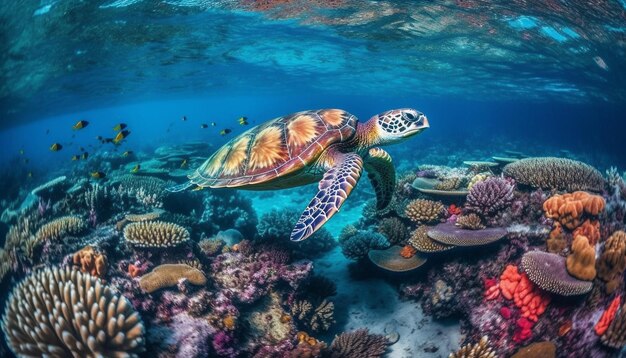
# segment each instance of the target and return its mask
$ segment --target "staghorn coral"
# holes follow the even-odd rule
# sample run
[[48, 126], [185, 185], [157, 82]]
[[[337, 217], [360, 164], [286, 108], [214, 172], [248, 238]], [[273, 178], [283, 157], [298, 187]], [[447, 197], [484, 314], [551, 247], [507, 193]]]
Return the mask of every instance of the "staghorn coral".
[[616, 231], [608, 238], [604, 245], [604, 249], [601, 255], [597, 261], [597, 271], [598, 277], [606, 283], [606, 287], [605, 287], [607, 294], [610, 294], [618, 288], [622, 280], [623, 274], [626, 269], [626, 232], [622, 231]]
[[407, 218], [414, 222], [423, 223], [427, 223], [437, 221], [444, 212], [444, 207], [442, 203], [434, 201], [423, 199], [416, 199], [409, 202], [405, 208], [405, 214]]
[[334, 306], [333, 302], [323, 299], [319, 304], [315, 305], [308, 300], [298, 300], [294, 302], [291, 309], [291, 313], [295, 319], [307, 329], [313, 332], [325, 332], [335, 323], [334, 314]]
[[479, 216], [471, 212], [470, 214], [458, 216], [456, 220], [455, 225], [463, 229], [468, 229], [473, 230], [484, 229], [486, 225], [483, 225]]
[[106, 256], [101, 253], [96, 251], [90, 246], [87, 246], [82, 249], [74, 254], [72, 260], [73, 264], [79, 267], [82, 272], [85, 272], [98, 277], [103, 278], [106, 273], [107, 269], [107, 260]]
[[377, 358], [383, 356], [387, 348], [388, 342], [384, 336], [375, 334], [370, 334], [368, 329], [360, 329], [355, 331], [342, 333], [334, 338], [328, 350], [328, 355], [332, 358]]
[[576, 236], [572, 242], [571, 253], [566, 260], [566, 268], [570, 275], [579, 279], [587, 281], [591, 281], [596, 277], [595, 260], [595, 248], [591, 245], [586, 237], [582, 236]]
[[471, 211], [479, 214], [485, 217], [490, 217], [500, 212], [513, 202], [515, 185], [510, 181], [500, 177], [493, 177], [479, 182], [472, 186], [467, 197], [466, 208]]
[[554, 343], [547, 341], [541, 342], [536, 342], [529, 345], [525, 347], [520, 348], [516, 353], [511, 356], [511, 358], [552, 358], [556, 357], [556, 346]]
[[419, 252], [428, 253], [436, 253], [440, 252], [447, 251], [456, 247], [451, 245], [446, 245], [433, 240], [428, 236], [428, 231], [432, 228], [426, 225], [422, 225], [412, 232], [411, 236], [408, 241], [409, 244]]
[[410, 271], [424, 265], [427, 261], [426, 257], [416, 254], [409, 257], [408, 258], [401, 255], [403, 248], [396, 246], [391, 246], [390, 248], [382, 250], [371, 250], [368, 252], [368, 256], [371, 262], [377, 266], [388, 271], [395, 272], [403, 272]]
[[134, 246], [143, 247], [169, 247], [176, 246], [188, 240], [190, 236], [189, 231], [180, 225], [159, 221], [144, 222], [129, 223], [124, 229], [124, 238]]
[[41, 242], [49, 240], [58, 240], [67, 235], [73, 235], [80, 234], [86, 227], [84, 220], [78, 216], [65, 216], [56, 219], [42, 226], [35, 234], [35, 238], [37, 242]]
[[51, 267], [33, 272], [14, 288], [9, 297], [2, 323], [2, 328], [12, 351], [18, 356], [83, 357], [109, 357], [118, 356], [137, 357], [144, 349], [144, 327], [140, 317], [125, 297], [117, 295], [97, 278], [70, 268]]
[[446, 245], [461, 246], [479, 246], [491, 243], [501, 239], [506, 236], [507, 232], [506, 229], [500, 228], [488, 228], [480, 230], [469, 230], [461, 229], [450, 223], [443, 223], [428, 229], [428, 236], [432, 239]]
[[152, 293], [160, 289], [170, 287], [177, 285], [180, 280], [184, 279], [192, 284], [202, 286], [206, 284], [207, 280], [205, 275], [199, 270], [186, 264], [164, 264], [154, 268], [151, 272], [140, 277], [139, 282], [141, 288], [148, 293]]
[[606, 346], [611, 348], [622, 349], [626, 344], [626, 304], [621, 306], [621, 307], [605, 333], [601, 337], [601, 342]]
[[495, 358], [497, 357], [496, 353], [490, 345], [489, 340], [487, 336], [483, 336], [478, 343], [472, 344], [468, 344], [462, 347], [455, 353], [450, 353], [449, 358]]
[[543, 189], [553, 189], [570, 191], [583, 190], [588, 190], [596, 192], [601, 192], [604, 188], [605, 182], [600, 172], [593, 167], [579, 161], [562, 158], [548, 157], [538, 157], [534, 158], [526, 158], [509, 164], [504, 167], [503, 172], [506, 176], [512, 177], [519, 183]]
[[350, 259], [357, 260], [365, 257], [370, 250], [375, 249], [384, 249], [389, 247], [390, 245], [389, 241], [381, 234], [363, 230], [358, 230], [352, 226], [348, 226], [343, 229], [339, 239], [339, 243], [341, 247], [343, 255]]
[[392, 245], [398, 244], [404, 242], [408, 238], [409, 234], [408, 228], [404, 224], [402, 221], [394, 217], [389, 218], [385, 218], [379, 223], [377, 231], [385, 236]]
[[592, 283], [588, 281], [579, 280], [569, 274], [566, 269], [565, 258], [559, 255], [555, 254], [538, 251], [529, 251], [522, 256], [521, 265], [530, 280], [543, 290], [563, 296], [581, 295], [590, 291], [592, 287]]
[[601, 196], [591, 194], [581, 191], [559, 195], [554, 195], [544, 202], [543, 207], [546, 217], [555, 220], [568, 229], [573, 230], [580, 226], [585, 218], [590, 216], [595, 217], [604, 210], [605, 202]]

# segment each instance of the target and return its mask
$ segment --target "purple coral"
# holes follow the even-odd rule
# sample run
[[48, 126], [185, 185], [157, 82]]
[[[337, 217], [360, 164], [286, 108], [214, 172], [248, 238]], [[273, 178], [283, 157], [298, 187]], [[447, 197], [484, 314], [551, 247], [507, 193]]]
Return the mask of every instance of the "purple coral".
[[500, 177], [493, 177], [477, 183], [472, 186], [467, 197], [466, 209], [475, 212], [485, 217], [489, 217], [498, 213], [509, 205], [510, 205], [514, 197], [514, 182]]

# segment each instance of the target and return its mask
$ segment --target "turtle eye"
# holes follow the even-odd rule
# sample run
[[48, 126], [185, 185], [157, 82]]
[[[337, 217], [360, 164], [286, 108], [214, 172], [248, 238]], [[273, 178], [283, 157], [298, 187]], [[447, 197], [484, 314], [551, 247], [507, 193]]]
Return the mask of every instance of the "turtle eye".
[[414, 121], [416, 119], [416, 115], [411, 112], [405, 112], [404, 116], [407, 120], [412, 121]]

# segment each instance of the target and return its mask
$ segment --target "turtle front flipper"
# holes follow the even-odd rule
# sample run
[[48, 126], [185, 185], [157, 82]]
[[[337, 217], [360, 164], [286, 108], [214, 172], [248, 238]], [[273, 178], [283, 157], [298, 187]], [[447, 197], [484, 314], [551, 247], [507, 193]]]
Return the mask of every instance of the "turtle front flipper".
[[349, 153], [345, 154], [337, 153], [334, 158], [335, 162], [334, 166], [327, 171], [318, 185], [319, 191], [306, 208], [292, 231], [290, 239], [293, 241], [301, 241], [307, 238], [319, 229], [328, 220], [336, 213], [357, 183], [361, 175], [363, 167], [363, 160], [357, 153]]
[[390, 156], [384, 149], [374, 147], [369, 150], [369, 155], [365, 158], [364, 165], [372, 185], [375, 191], [377, 200], [377, 210], [381, 210], [387, 207], [392, 200], [396, 179], [395, 169], [392, 164], [392, 160]]

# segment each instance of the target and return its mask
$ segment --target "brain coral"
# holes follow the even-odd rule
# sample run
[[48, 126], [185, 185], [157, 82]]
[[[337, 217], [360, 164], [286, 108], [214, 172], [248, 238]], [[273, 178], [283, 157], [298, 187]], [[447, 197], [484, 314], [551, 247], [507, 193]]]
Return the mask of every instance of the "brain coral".
[[144, 221], [129, 224], [124, 229], [124, 236], [127, 241], [136, 246], [143, 247], [169, 247], [177, 245], [188, 240], [190, 236], [189, 231], [180, 225], [159, 221], [152, 221], [148, 222]]
[[453, 223], [443, 223], [431, 228], [428, 232], [428, 236], [434, 240], [446, 245], [463, 246], [476, 246], [485, 245], [493, 242], [505, 237], [507, 233], [506, 229], [500, 228], [490, 228], [478, 230], [467, 230], [456, 227]]
[[44, 225], [36, 232], [35, 237], [36, 241], [39, 242], [47, 240], [57, 240], [62, 238], [67, 235], [73, 235], [81, 233], [86, 227], [85, 223], [81, 217], [77, 216], [65, 216], [56, 219]]
[[442, 203], [429, 200], [421, 199], [417, 199], [408, 203], [405, 209], [405, 215], [412, 221], [422, 223], [426, 223], [436, 221], [441, 215], [444, 211], [444, 207]]
[[206, 277], [200, 270], [186, 264], [163, 264], [155, 268], [149, 273], [142, 276], [139, 282], [142, 289], [149, 293], [156, 291], [162, 288], [171, 287], [176, 285], [180, 279], [187, 279], [192, 284], [201, 286], [206, 284]]
[[565, 258], [559, 255], [540, 251], [529, 251], [522, 256], [521, 264], [522, 268], [532, 282], [542, 289], [562, 296], [571, 296], [584, 294], [590, 291], [592, 287], [592, 282], [577, 279], [569, 274], [566, 269]]
[[576, 236], [572, 242], [570, 255], [566, 258], [566, 267], [568, 272], [573, 276], [582, 280], [591, 281], [596, 277], [595, 260], [595, 250], [594, 246], [590, 244], [587, 238], [583, 236]]
[[548, 157], [537, 157], [533, 158], [526, 158], [509, 164], [504, 167], [503, 173], [507, 176], [512, 177], [519, 183], [539, 188], [563, 190], [569, 191], [584, 190], [588, 190], [596, 192], [601, 192], [605, 186], [605, 182], [600, 172], [591, 166], [579, 161], [562, 158]]
[[571, 230], [576, 228], [581, 225], [585, 217], [589, 216], [594, 217], [603, 211], [605, 206], [605, 201], [601, 196], [595, 195], [582, 191], [560, 195], [558, 194], [551, 197], [544, 202], [543, 207], [546, 217], [556, 220], [562, 225]]
[[493, 215], [504, 209], [512, 202], [515, 188], [514, 184], [508, 180], [498, 177], [493, 177], [479, 182], [472, 186], [467, 197], [466, 207], [470, 210], [482, 215], [487, 216]]
[[8, 345], [17, 356], [43, 357], [137, 357], [144, 349], [144, 327], [139, 315], [125, 298], [116, 294], [97, 278], [69, 268], [60, 268], [52, 267], [33, 272], [14, 288], [9, 298], [2, 322], [2, 326]]

